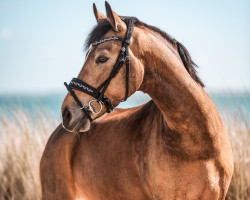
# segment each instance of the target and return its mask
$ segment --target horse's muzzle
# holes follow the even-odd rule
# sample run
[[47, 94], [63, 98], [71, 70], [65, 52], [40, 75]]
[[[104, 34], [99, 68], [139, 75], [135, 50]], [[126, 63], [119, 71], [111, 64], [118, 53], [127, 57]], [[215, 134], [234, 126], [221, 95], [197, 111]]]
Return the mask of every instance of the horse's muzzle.
[[89, 130], [90, 126], [90, 121], [87, 116], [83, 115], [85, 114], [79, 110], [80, 111], [77, 115], [76, 112], [74, 115], [76, 115], [74, 118], [71, 110], [67, 107], [64, 107], [62, 111], [62, 124], [63, 128], [69, 132], [85, 132]]

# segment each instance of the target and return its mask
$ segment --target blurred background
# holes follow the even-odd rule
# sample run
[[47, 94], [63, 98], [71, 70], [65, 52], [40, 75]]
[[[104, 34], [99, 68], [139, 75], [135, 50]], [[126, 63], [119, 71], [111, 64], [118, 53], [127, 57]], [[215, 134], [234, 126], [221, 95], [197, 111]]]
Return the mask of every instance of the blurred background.
[[[59, 109], [66, 91], [62, 82], [69, 81], [78, 74], [83, 65], [85, 54], [83, 48], [85, 40], [92, 27], [96, 25], [92, 7], [93, 2], [80, 0], [69, 1], [55, 0], [51, 1], [11, 0], [0, 0], [0, 105], [2, 109], [8, 104], [22, 106], [27, 109], [38, 104], [44, 104], [45, 108], [58, 115]], [[147, 23], [160, 28], [184, 44], [199, 67], [198, 71], [199, 75], [206, 85], [206, 91], [210, 93], [219, 107], [224, 105], [226, 100], [228, 105], [231, 97], [235, 101], [241, 101], [243, 109], [250, 110], [249, 106], [245, 100], [250, 101], [247, 94], [250, 88], [250, 1], [242, 0], [200, 1], [196, 0], [186, 1], [137, 1], [127, 0], [125, 4], [120, 1], [109, 0], [109, 2], [117, 14], [128, 16], [135, 16]], [[130, 107], [147, 101], [148, 97], [139, 94], [139, 97], [135, 96], [127, 102], [120, 105], [120, 107]], [[105, 14], [104, 1], [95, 1], [99, 10]], [[234, 105], [229, 105], [234, 110]]]
[[[37, 149], [36, 167], [31, 167], [37, 169], [40, 156], [49, 135], [60, 122], [60, 106], [67, 92], [63, 84], [64, 80], [68, 82], [80, 72], [85, 59], [84, 42], [91, 29], [96, 23], [92, 7], [93, 1], [81, 0], [68, 1], [64, 0], [45, 0], [41, 1], [27, 0], [0, 0], [0, 131], [0, 142], [4, 141], [5, 135], [9, 135], [2, 148], [2, 159], [6, 161], [0, 168], [0, 177], [4, 177], [2, 187], [0, 187], [0, 198], [2, 194], [8, 199], [40, 199], [39, 179], [36, 171], [30, 171], [30, 167], [34, 165], [34, 160], [26, 166], [27, 172], [20, 163], [20, 169], [14, 168], [7, 173], [6, 166], [10, 166], [12, 161], [6, 158], [7, 150], [12, 156], [22, 157], [25, 152], [29, 155], [29, 150], [25, 149], [21, 155], [19, 145], [24, 143]], [[209, 93], [219, 110], [228, 130], [231, 139], [235, 154], [238, 176], [235, 175], [230, 188], [228, 199], [245, 199], [250, 198], [250, 187], [248, 170], [250, 173], [250, 146], [249, 142], [250, 130], [249, 126], [250, 104], [250, 0], [211, 0], [207, 1], [191, 0], [187, 1], [183, 0], [172, 1], [168, 0], [156, 0], [152, 1], [132, 0], [121, 1], [109, 0], [112, 9], [118, 14], [124, 16], [134, 16], [147, 23], [163, 30], [179, 41], [184, 44], [199, 67], [198, 72], [206, 86], [205, 90]], [[118, 106], [123, 108], [136, 106], [146, 102], [151, 98], [145, 94], [139, 92]], [[97, 8], [105, 14], [104, 1], [96, 0]], [[18, 144], [12, 144], [9, 137], [21, 138]], [[16, 185], [16, 179], [12, 178], [15, 173], [22, 184]], [[28, 142], [26, 136], [33, 137], [37, 136]], [[16, 153], [12, 153], [16, 147]]]

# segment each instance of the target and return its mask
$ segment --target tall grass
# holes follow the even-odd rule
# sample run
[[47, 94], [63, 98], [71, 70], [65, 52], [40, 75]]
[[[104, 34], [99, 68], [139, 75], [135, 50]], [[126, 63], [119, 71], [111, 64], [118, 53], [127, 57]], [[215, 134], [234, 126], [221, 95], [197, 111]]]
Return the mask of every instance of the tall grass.
[[14, 114], [14, 116], [2, 118], [0, 122], [0, 199], [13, 200], [36, 200], [41, 199], [41, 193], [39, 173], [39, 162], [45, 145], [49, 135], [55, 127], [55, 120], [47, 118], [43, 115], [35, 119], [20, 111]]
[[233, 151], [234, 159], [234, 173], [231, 182], [227, 197], [228, 200], [246, 200], [250, 199], [250, 122], [249, 118], [241, 116], [234, 116], [234, 118], [224, 120], [228, 131]]
[[[46, 117], [46, 115], [42, 115], [36, 119], [20, 111], [11, 117], [5, 117], [0, 120], [0, 199], [13, 200], [37, 200], [41, 199], [41, 192], [39, 176], [39, 163], [43, 149], [50, 134], [59, 122], [57, 121]], [[233, 149], [235, 169], [234, 173], [227, 197], [228, 200], [243, 200], [250, 199], [250, 134], [249, 119], [237, 117], [234, 119], [230, 119], [226, 120], [226, 125], [231, 141]]]

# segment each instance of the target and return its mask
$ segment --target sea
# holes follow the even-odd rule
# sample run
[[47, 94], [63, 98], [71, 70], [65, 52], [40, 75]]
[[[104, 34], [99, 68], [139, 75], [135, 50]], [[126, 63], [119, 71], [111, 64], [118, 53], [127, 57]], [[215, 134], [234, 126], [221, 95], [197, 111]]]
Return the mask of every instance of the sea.
[[[66, 94], [65, 92], [51, 93], [39, 95], [9, 94], [0, 94], [0, 119], [6, 116], [13, 117], [16, 111], [23, 111], [34, 117], [38, 116], [42, 113], [51, 117], [60, 118], [60, 108]], [[220, 113], [223, 118], [230, 117], [230, 115], [233, 119], [236, 115], [239, 119], [249, 120], [250, 116], [250, 92], [237, 92], [239, 93], [231, 92], [211, 92], [209, 94], [218, 109]], [[137, 92], [126, 101], [119, 104], [118, 108], [128, 108], [133, 107], [144, 104], [150, 100], [150, 98], [148, 95], [141, 92]]]

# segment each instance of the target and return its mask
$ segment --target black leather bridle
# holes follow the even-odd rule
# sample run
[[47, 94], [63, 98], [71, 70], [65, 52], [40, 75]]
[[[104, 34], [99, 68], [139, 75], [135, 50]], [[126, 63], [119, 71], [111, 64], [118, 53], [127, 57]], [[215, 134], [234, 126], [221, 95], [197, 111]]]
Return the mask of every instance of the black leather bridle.
[[[129, 56], [129, 49], [128, 47], [130, 43], [130, 38], [127, 36], [124, 38], [113, 36], [96, 42], [92, 44], [92, 46], [96, 46], [105, 42], [107, 42], [113, 40], [118, 40], [122, 42], [122, 46], [120, 52], [120, 53], [114, 66], [108, 78], [97, 88], [95, 88], [89, 85], [85, 82], [79, 79], [75, 78], [74, 77], [68, 85], [65, 81], [64, 84], [65, 86], [77, 103], [82, 111], [83, 111], [90, 121], [92, 121], [92, 119], [89, 113], [90, 112], [96, 114], [100, 113], [102, 109], [103, 104], [106, 108], [107, 113], [110, 113], [114, 108], [114, 107], [111, 102], [104, 94], [111, 81], [117, 74], [125, 62], [126, 64], [126, 88], [125, 97], [122, 101], [126, 101], [128, 97], [129, 91], [129, 69], [130, 65]], [[86, 107], [84, 106], [78, 98], [73, 90], [74, 89], [75, 89], [85, 93], [93, 97], [94, 97], [94, 99], [90, 101], [88, 106]], [[100, 110], [97, 112], [95, 112], [91, 104], [93, 101], [97, 101], [100, 105]]]

